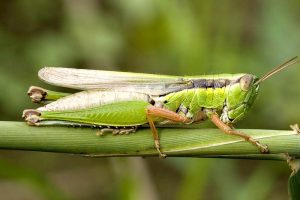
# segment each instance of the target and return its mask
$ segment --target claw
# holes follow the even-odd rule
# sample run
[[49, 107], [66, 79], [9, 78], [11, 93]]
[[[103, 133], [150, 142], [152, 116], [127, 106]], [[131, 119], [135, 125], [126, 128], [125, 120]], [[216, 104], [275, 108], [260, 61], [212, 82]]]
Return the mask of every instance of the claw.
[[269, 152], [269, 149], [267, 145], [266, 144], [262, 144], [258, 143], [260, 144], [258, 145], [260, 149], [261, 153], [266, 154], [270, 153]]
[[159, 140], [155, 140], [155, 147], [159, 154], [159, 157], [162, 158], [166, 158], [167, 156], [167, 155], [161, 152], [160, 148], [160, 144]]

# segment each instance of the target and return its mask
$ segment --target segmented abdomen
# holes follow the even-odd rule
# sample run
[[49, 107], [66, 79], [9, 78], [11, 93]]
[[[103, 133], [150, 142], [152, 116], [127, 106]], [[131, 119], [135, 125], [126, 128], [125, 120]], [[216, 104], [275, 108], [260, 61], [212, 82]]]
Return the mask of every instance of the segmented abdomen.
[[199, 88], [187, 89], [179, 92], [173, 93], [167, 95], [163, 98], [164, 104], [166, 108], [174, 111], [177, 112], [180, 107], [185, 107], [191, 114], [195, 114], [203, 108], [207, 108], [221, 110], [223, 107], [224, 103], [226, 99], [227, 89], [227, 87], [221, 87], [219, 88]]

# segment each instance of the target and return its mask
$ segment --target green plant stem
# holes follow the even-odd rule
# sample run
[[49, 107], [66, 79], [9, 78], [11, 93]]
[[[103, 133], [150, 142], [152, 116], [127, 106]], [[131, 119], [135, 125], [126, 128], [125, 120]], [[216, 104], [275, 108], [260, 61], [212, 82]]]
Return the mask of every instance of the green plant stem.
[[[87, 155], [90, 156], [158, 156], [157, 152], [154, 147], [154, 143], [150, 129], [146, 128], [141, 128], [135, 133], [128, 135], [119, 135], [115, 136], [108, 134], [101, 136], [96, 136], [98, 129], [71, 127], [32, 127], [23, 122], [0, 122], [0, 149], [25, 150], [35, 151], [56, 152]], [[213, 157], [236, 158], [259, 159], [286, 160], [286, 153], [296, 158], [300, 158], [300, 135], [292, 130], [269, 130], [247, 129], [241, 130], [257, 139], [262, 143], [267, 144], [270, 150], [270, 154], [261, 154], [257, 147], [236, 136], [226, 135], [217, 129], [185, 128], [159, 128], [158, 130], [160, 135], [162, 151], [170, 157]]]

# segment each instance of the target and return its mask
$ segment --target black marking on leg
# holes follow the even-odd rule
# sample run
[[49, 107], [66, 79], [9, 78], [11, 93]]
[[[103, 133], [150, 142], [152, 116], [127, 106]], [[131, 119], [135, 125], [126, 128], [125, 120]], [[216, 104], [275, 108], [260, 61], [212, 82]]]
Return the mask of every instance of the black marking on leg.
[[156, 103], [154, 99], [151, 98], [149, 101], [149, 102], [151, 105], [155, 105], [155, 103]]
[[176, 110], [175, 112], [178, 113], [183, 113], [186, 117], [186, 115], [188, 112], [189, 108], [184, 106], [182, 103]]

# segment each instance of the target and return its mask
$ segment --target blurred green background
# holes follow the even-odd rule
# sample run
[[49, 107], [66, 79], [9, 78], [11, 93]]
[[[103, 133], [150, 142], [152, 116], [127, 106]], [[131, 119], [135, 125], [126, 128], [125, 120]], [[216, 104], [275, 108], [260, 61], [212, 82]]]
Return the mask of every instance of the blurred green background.
[[[34, 85], [55, 89], [38, 80], [37, 71], [43, 66], [57, 66], [182, 75], [249, 72], [260, 76], [275, 66], [300, 53], [300, 1], [263, 0], [231, 1], [208, 1], [110, 0], [59, 0], [55, 1], [39, 0], [15, 0], [11, 1], [0, 1], [0, 120], [21, 121], [22, 109], [36, 107], [30, 101], [26, 94], [28, 87]], [[9, 151], [0, 151], [0, 199], [185, 199], [222, 199], [226, 200], [243, 199], [287, 199], [287, 181], [290, 171], [284, 162], [272, 161], [209, 159], [170, 158], [163, 160], [156, 158], [103, 158], [93, 159], [61, 154], [33, 152]], [[300, 80], [300, 63], [264, 82], [259, 96], [252, 110], [245, 119], [235, 126], [244, 128], [289, 129], [289, 124], [299, 122]]]

